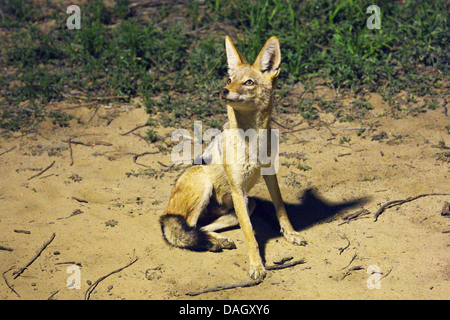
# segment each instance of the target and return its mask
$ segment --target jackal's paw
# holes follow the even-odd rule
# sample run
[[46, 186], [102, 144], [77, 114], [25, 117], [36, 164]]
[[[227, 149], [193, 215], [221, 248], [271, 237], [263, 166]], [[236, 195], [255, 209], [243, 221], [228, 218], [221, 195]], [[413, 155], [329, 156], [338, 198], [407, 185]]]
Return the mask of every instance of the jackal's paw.
[[291, 231], [286, 231], [282, 230], [283, 235], [287, 241], [293, 244], [301, 246], [305, 246], [307, 245], [307, 241], [305, 241], [301, 235], [297, 232], [293, 230]]
[[253, 265], [251, 263], [249, 273], [250, 277], [254, 280], [261, 281], [265, 278], [267, 272], [263, 264]]
[[218, 238], [218, 242], [222, 249], [236, 249], [236, 247], [235, 243], [231, 239], [223, 237], [224, 238]]
[[219, 237], [213, 236], [209, 239], [211, 240], [211, 244], [209, 250], [209, 251], [216, 252], [220, 252], [224, 249], [236, 249], [236, 246], [232, 240], [228, 238], [224, 237]]

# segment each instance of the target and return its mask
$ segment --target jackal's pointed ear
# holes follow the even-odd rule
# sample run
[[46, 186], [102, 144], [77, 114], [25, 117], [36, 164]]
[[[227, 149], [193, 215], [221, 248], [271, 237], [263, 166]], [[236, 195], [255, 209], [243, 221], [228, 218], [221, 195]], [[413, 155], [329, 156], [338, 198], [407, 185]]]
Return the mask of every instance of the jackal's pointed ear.
[[267, 73], [273, 77], [277, 77], [280, 71], [281, 55], [280, 47], [278, 39], [274, 36], [269, 38], [260, 52], [253, 66], [254, 68], [258, 69], [263, 73]]
[[245, 59], [235, 47], [230, 37], [226, 36], [225, 43], [226, 47], [226, 51], [228, 66], [229, 70], [233, 70], [241, 64], [247, 64], [247, 62]]

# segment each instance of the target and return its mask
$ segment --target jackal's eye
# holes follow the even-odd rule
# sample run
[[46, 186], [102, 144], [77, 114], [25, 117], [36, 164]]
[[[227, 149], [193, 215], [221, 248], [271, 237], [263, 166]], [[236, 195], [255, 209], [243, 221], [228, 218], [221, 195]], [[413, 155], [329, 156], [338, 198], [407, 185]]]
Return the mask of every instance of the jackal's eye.
[[250, 80], [247, 80], [244, 84], [244, 85], [249, 86], [250, 86], [254, 85], [254, 81]]
[[230, 82], [232, 82], [230, 78], [228, 78], [227, 83], [228, 85], [232, 83]]

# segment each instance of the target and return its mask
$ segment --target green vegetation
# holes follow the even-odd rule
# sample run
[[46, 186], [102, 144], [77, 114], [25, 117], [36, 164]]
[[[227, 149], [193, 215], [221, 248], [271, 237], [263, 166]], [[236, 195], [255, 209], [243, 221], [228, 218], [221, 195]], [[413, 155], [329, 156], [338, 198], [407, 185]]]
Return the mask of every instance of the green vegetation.
[[[301, 81], [308, 90], [313, 91], [315, 80], [320, 79], [336, 90], [348, 90], [354, 92], [378, 92], [391, 104], [395, 95], [407, 89], [412, 100], [419, 96], [436, 94], [436, 89], [449, 78], [449, 42], [447, 23], [448, 4], [447, 0], [425, 1], [374, 1], [381, 9], [381, 30], [368, 30], [366, 9], [373, 1], [352, 1], [313, 0], [307, 1], [275, 0], [234, 2], [215, 0], [202, 2], [192, 1], [181, 4], [169, 0], [131, 6], [127, 0], [117, 0], [113, 6], [106, 6], [102, 0], [87, 1], [81, 8], [81, 30], [66, 28], [67, 10], [50, 1], [45, 1], [45, 5], [23, 0], [6, 0], [1, 3], [0, 35], [0, 128], [13, 131], [31, 129], [44, 119], [50, 118], [58, 125], [68, 125], [70, 117], [49, 111], [48, 104], [60, 101], [85, 102], [94, 97], [113, 97], [128, 102], [135, 97], [142, 97], [143, 103], [151, 118], [164, 112], [162, 124], [174, 126], [186, 119], [205, 119], [213, 126], [218, 127], [217, 117], [223, 116], [225, 110], [218, 100], [217, 90], [223, 86], [226, 70], [223, 37], [228, 33], [250, 62], [254, 60], [264, 41], [273, 34], [280, 39], [283, 56], [281, 82], [285, 87]], [[300, 100], [287, 96], [288, 105], [298, 111], [308, 122], [317, 119], [317, 112], [313, 104], [340, 117], [342, 106], [339, 101], [324, 101]], [[342, 121], [350, 121], [362, 117], [372, 107], [366, 101], [358, 100], [349, 107], [350, 113], [342, 114]], [[148, 139], [156, 139], [152, 132]]]

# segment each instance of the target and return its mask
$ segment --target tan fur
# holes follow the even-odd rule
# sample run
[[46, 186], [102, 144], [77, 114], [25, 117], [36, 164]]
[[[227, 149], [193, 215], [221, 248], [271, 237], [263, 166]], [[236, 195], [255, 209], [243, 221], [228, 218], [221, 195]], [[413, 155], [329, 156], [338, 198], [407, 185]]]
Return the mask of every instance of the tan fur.
[[[263, 279], [266, 273], [253, 232], [250, 216], [254, 208], [254, 202], [248, 202], [247, 194], [255, 184], [261, 175], [262, 163], [249, 163], [249, 143], [246, 141], [246, 152], [241, 154], [241, 160], [234, 151], [239, 147], [228, 129], [258, 130], [263, 129], [270, 131], [270, 123], [273, 106], [273, 91], [281, 60], [279, 44], [277, 37], [271, 37], [266, 43], [252, 67], [236, 49], [230, 38], [226, 37], [226, 49], [230, 79], [227, 85], [221, 92], [221, 99], [227, 104], [228, 122], [223, 133], [223, 154], [217, 151], [213, 151], [212, 158], [222, 160], [221, 164], [215, 164], [192, 166], [178, 179], [172, 191], [168, 206], [160, 221], [164, 237], [170, 244], [187, 249], [216, 251], [235, 248], [233, 241], [214, 231], [240, 224], [249, 253], [251, 279]], [[299, 245], [303, 243], [300, 235], [293, 229], [286, 213], [277, 180], [276, 175], [265, 175], [263, 176], [274, 204], [282, 233], [289, 242]], [[203, 228], [196, 228], [199, 217], [214, 216], [218, 219]], [[230, 152], [236, 156], [228, 163], [227, 156]]]

